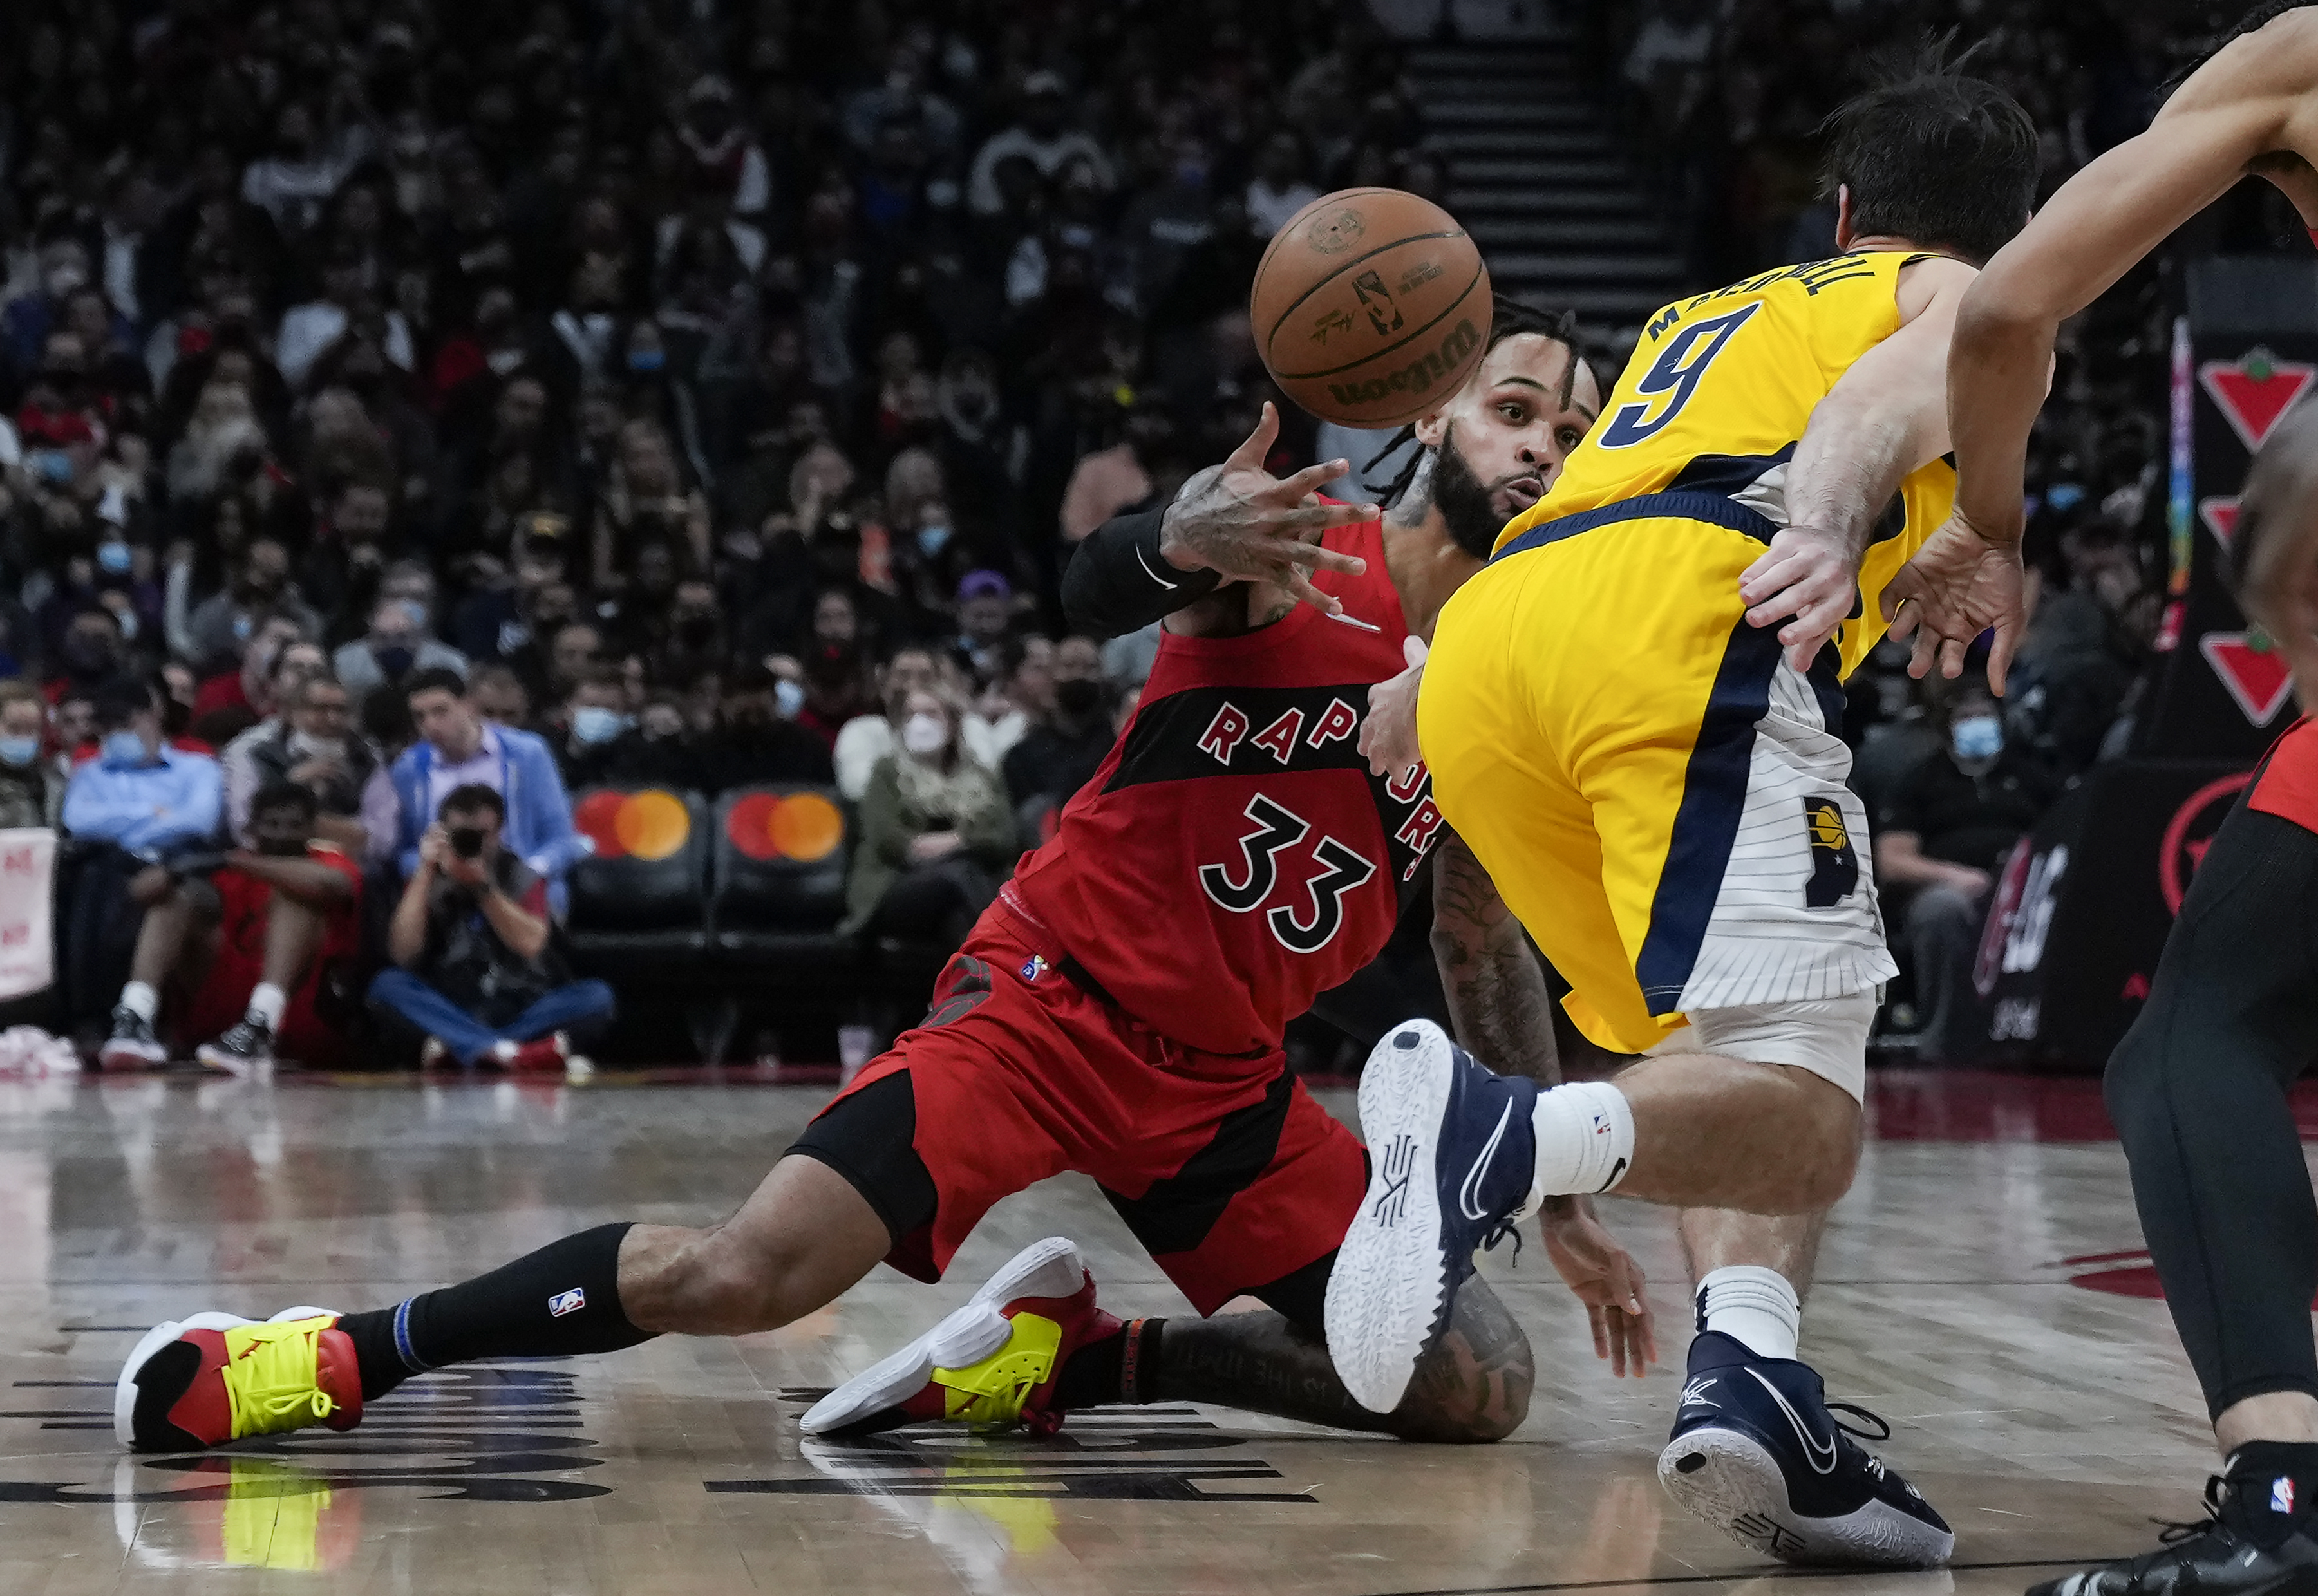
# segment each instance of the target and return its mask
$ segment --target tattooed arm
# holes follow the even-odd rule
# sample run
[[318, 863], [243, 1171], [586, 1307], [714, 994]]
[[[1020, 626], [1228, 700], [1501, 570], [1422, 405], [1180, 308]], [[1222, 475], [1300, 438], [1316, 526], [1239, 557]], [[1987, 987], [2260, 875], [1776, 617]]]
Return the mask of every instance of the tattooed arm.
[[1500, 1074], [1524, 1075], [1550, 1087], [1561, 1080], [1555, 1043], [1550, 1000], [1541, 968], [1521, 926], [1469, 848], [1454, 833], [1444, 833], [1436, 851], [1433, 946], [1457, 1043]]
[[[1458, 1044], [1499, 1074], [1525, 1075], [1550, 1088], [1561, 1080], [1550, 993], [1522, 927], [1469, 847], [1452, 833], [1444, 835], [1436, 851], [1433, 945]], [[1597, 1356], [1611, 1361], [1614, 1374], [1640, 1376], [1656, 1356], [1654, 1328], [1643, 1295], [1644, 1277], [1640, 1268], [1597, 1222], [1589, 1203], [1578, 1198], [1549, 1197], [1541, 1213], [1549, 1255], [1570, 1288], [1586, 1305]]]

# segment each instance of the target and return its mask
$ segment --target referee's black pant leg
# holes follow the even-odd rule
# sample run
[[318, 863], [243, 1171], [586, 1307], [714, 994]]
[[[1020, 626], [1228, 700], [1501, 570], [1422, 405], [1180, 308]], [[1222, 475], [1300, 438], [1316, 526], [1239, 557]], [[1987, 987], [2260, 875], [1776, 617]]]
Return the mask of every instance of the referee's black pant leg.
[[2283, 1390], [2318, 1394], [2318, 1348], [2314, 1348], [2312, 1303], [2318, 1291], [2318, 1206], [2287, 1093], [2318, 1051], [2318, 835], [2277, 816], [2238, 809], [2209, 847], [2166, 945], [2146, 1007], [2107, 1064], [2104, 1095], [2129, 1161], [2136, 1208], [2176, 1325], [2214, 1416], [2248, 1396]]

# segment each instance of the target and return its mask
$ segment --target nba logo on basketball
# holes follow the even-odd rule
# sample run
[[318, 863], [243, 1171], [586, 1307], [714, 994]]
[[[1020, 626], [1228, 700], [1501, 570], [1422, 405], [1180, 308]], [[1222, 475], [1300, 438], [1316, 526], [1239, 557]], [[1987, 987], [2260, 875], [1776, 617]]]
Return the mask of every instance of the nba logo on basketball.
[[586, 1300], [583, 1288], [574, 1288], [549, 1298], [548, 1309], [552, 1316], [563, 1317], [586, 1306]]

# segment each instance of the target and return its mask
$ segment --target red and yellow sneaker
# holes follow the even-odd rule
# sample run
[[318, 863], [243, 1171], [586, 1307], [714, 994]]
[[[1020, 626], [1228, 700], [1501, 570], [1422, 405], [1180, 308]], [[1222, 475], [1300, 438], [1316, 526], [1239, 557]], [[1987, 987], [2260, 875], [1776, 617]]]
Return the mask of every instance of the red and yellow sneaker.
[[1050, 1237], [1021, 1251], [978, 1290], [967, 1305], [945, 1317], [932, 1330], [823, 1397], [799, 1421], [806, 1435], [885, 1429], [910, 1423], [944, 1420], [993, 1427], [1025, 1426], [1038, 1434], [1053, 1433], [1065, 1415], [1048, 1405], [1058, 1373], [1079, 1348], [1120, 1332], [1121, 1323], [1096, 1306], [1094, 1280], [1072, 1242]]
[[158, 1325], [143, 1338], [130, 1356], [116, 1386], [115, 1430], [122, 1445], [140, 1451], [188, 1451], [210, 1448], [255, 1435], [289, 1431], [319, 1422], [339, 1430], [353, 1429], [362, 1417], [362, 1389], [355, 1348], [334, 1311], [300, 1306], [260, 1323], [217, 1312]]

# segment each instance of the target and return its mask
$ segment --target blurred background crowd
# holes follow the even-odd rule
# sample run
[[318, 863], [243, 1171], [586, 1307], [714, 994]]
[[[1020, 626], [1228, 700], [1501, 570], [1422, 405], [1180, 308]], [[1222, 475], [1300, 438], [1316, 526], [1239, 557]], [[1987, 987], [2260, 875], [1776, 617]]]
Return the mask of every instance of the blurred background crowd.
[[[284, 779], [317, 794], [312, 828], [362, 863], [381, 919], [417, 860], [454, 767], [502, 793], [508, 846], [550, 882], [577, 856], [569, 794], [607, 784], [726, 794], [766, 783], [829, 785], [879, 844], [858, 848], [843, 923], [946, 937], [1102, 758], [1156, 643], [1064, 637], [1056, 594], [1072, 544], [1119, 510], [1158, 501], [1246, 434], [1270, 389], [1246, 330], [1246, 284], [1272, 231], [1320, 192], [1368, 184], [1452, 198], [1393, 39], [1359, 1], [1040, 0], [541, 0], [464, 7], [437, 0], [51, 0], [0, 20], [0, 824], [57, 823], [155, 867], [153, 839], [73, 827], [67, 790], [87, 768], [216, 769], [217, 802], [166, 841], [253, 847], [252, 804]], [[2053, 182], [2144, 123], [2173, 62], [2210, 22], [2191, 6], [1647, 0], [1589, 15], [1595, 80], [1683, 235], [1696, 285], [1832, 249], [1832, 211], [1813, 189], [1814, 128], [1884, 44], [1953, 22], [2044, 126]], [[2071, 775], [2114, 748], [2152, 638], [2166, 322], [2160, 266], [2134, 274], [2071, 335], [2032, 466], [2032, 549], [2046, 587], [1996, 776], [1946, 734], [1990, 706], [1927, 702], [1887, 664], [1860, 674], [1850, 727], [1875, 804], [1909, 820], [1962, 892]], [[102, 1023], [137, 923], [63, 907], [67, 986], [87, 974], [75, 1024]], [[533, 738], [561, 816], [509, 789]], [[141, 761], [124, 740], [140, 722], [123, 680], [144, 683], [156, 721]], [[1289, 409], [1279, 463], [1309, 459], [1313, 429]], [[2221, 223], [2257, 240], [2283, 224], [2255, 206]], [[1942, 859], [1934, 827], [1971, 831], [1970, 859]], [[1613, 369], [1631, 331], [1588, 329]], [[424, 683], [456, 705], [413, 721]], [[1925, 811], [1946, 759], [1963, 783]]]

